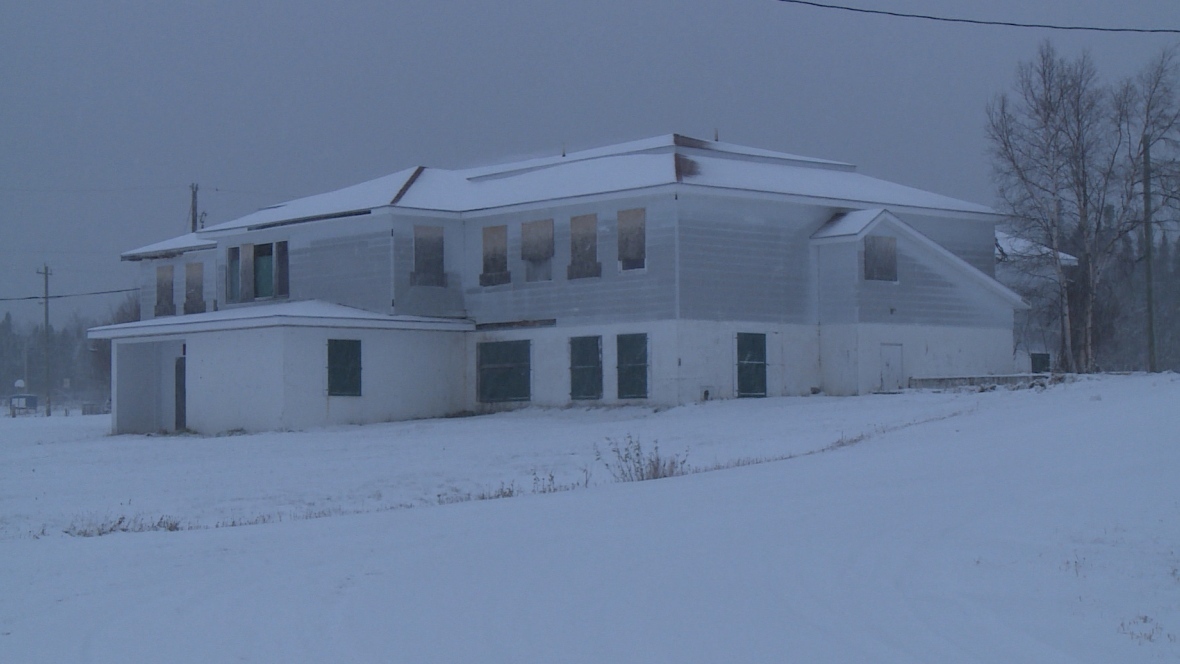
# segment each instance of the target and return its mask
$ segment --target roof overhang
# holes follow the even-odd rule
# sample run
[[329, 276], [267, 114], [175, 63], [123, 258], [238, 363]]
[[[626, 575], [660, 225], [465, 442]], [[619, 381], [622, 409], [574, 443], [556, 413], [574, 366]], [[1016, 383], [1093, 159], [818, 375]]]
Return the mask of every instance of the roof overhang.
[[280, 327], [312, 327], [342, 329], [413, 330], [462, 332], [474, 330], [474, 325], [470, 320], [413, 316], [390, 316], [320, 301], [306, 301], [247, 306], [199, 314], [155, 318], [147, 320], [92, 328], [88, 331], [88, 338], [113, 340], [162, 338], [209, 332]]

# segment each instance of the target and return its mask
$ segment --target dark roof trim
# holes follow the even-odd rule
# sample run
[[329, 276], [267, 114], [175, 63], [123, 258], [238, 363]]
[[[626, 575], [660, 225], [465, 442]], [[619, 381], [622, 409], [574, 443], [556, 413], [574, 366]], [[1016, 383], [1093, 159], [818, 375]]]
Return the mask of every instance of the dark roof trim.
[[476, 331], [497, 330], [520, 329], [544, 327], [554, 327], [556, 324], [556, 319], [544, 319], [540, 320], [528, 320], [488, 323], [483, 323], [475, 325]]
[[270, 222], [249, 226], [245, 230], [252, 231], [308, 222], [368, 215], [372, 213], [372, 209], [363, 209], [342, 212], [325, 214], [280, 221]]
[[426, 168], [423, 166], [418, 166], [415, 170], [409, 177], [390, 202], [390, 205], [396, 205], [407, 192]]

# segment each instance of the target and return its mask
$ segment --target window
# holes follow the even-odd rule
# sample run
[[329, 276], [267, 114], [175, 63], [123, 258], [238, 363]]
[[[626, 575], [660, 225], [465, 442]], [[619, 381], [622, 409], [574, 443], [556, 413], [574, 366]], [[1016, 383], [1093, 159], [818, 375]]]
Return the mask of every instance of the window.
[[625, 334], [617, 336], [617, 350], [618, 362], [617, 371], [618, 395], [620, 399], [647, 398], [648, 363], [647, 334]]
[[766, 369], [766, 334], [737, 333], [737, 397], [765, 397], [767, 392]]
[[521, 341], [485, 342], [477, 344], [477, 381], [478, 400], [483, 403], [522, 401], [530, 401], [530, 340]]
[[206, 309], [204, 294], [204, 263], [186, 263], [185, 278], [185, 291], [184, 314], [203, 313]]
[[444, 241], [443, 228], [431, 226], [414, 226], [414, 271], [411, 275], [411, 285], [445, 287], [447, 282], [444, 270]]
[[571, 220], [571, 262], [568, 268], [567, 275], [570, 280], [575, 279], [601, 276], [601, 265], [597, 259], [597, 224], [596, 215], [574, 216]]
[[632, 270], [644, 268], [646, 251], [645, 238], [645, 210], [641, 208], [620, 211], [618, 215], [618, 254], [621, 271]]
[[897, 281], [897, 261], [896, 238], [881, 236], [865, 236], [864, 241], [864, 268], [865, 280], [884, 281]]
[[361, 340], [328, 339], [328, 396], [361, 396], [362, 370]]
[[603, 372], [601, 346], [601, 337], [597, 336], [587, 336], [570, 338], [570, 355], [571, 399], [578, 400], [586, 399], [591, 400], [602, 398]]
[[483, 227], [483, 272], [480, 276], [480, 286], [491, 286], [510, 283], [511, 279], [507, 263], [507, 226], [499, 226]]
[[523, 223], [522, 230], [521, 258], [525, 262], [526, 278], [527, 282], [546, 281], [552, 280], [552, 259], [554, 255], [554, 228], [552, 219]]
[[156, 267], [156, 302], [154, 310], [154, 316], [175, 316], [176, 310], [174, 299], [174, 267], [170, 265]]
[[227, 254], [227, 287], [226, 300], [230, 302], [247, 302], [257, 299], [289, 297], [288, 245], [285, 240], [277, 243], [249, 244], [229, 248]]
[[238, 302], [241, 298], [240, 278], [241, 268], [241, 252], [239, 247], [229, 247], [227, 254], [227, 286], [226, 301], [231, 302]]

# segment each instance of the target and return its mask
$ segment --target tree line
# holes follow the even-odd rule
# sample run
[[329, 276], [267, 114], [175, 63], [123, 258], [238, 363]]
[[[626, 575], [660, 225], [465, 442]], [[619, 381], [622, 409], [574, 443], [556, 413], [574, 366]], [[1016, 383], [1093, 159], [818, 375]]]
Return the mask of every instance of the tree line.
[[998, 94], [988, 106], [986, 128], [1001, 211], [1009, 217], [1004, 231], [1038, 249], [1006, 257], [1023, 276], [1014, 285], [1033, 307], [1027, 321], [1054, 346], [1056, 370], [1085, 372], [1147, 368], [1150, 343], [1147, 272], [1152, 274], [1156, 368], [1179, 368], [1176, 328], [1180, 323], [1178, 308], [1177, 221], [1180, 216], [1180, 53], [1174, 46], [1152, 58], [1138, 74], [1113, 82], [1104, 81], [1091, 57], [1085, 53], [1071, 59], [1060, 55], [1050, 42], [1044, 42], [1033, 59], [1019, 65], [1012, 91]]
[[[138, 296], [131, 295], [104, 319], [88, 319], [75, 314], [61, 327], [50, 326], [48, 337], [51, 387], [54, 405], [76, 406], [83, 403], [103, 404], [109, 400], [111, 383], [111, 346], [109, 340], [88, 340], [86, 334], [89, 328], [101, 325], [135, 321], [140, 319]], [[42, 396], [46, 394], [46, 336], [43, 324], [19, 324], [8, 311], [0, 321], [0, 396], [27, 393]], [[0, 409], [6, 411], [8, 402], [5, 398]], [[25, 387], [17, 387], [17, 381], [22, 381]]]

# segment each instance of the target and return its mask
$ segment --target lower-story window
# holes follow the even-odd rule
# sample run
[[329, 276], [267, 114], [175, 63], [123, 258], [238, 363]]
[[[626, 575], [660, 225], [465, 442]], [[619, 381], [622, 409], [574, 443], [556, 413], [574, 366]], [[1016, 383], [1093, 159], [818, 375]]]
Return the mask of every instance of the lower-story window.
[[486, 342], [477, 344], [477, 384], [478, 400], [483, 403], [526, 401], [531, 399], [530, 388], [531, 369], [530, 364], [530, 340]]
[[601, 336], [587, 336], [570, 338], [570, 357], [571, 399], [578, 400], [594, 400], [602, 398], [603, 386], [603, 374], [601, 344]]
[[648, 398], [648, 357], [647, 334], [623, 334], [617, 336], [617, 353], [618, 361], [617, 370], [618, 398], [623, 399], [637, 399]]
[[328, 339], [328, 395], [333, 396], [361, 396], [362, 372], [361, 340]]
[[766, 368], [766, 335], [753, 333], [737, 333], [737, 397], [765, 397], [767, 391]]

